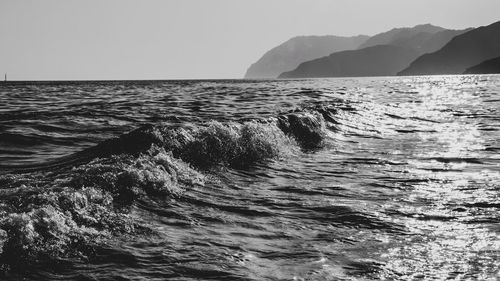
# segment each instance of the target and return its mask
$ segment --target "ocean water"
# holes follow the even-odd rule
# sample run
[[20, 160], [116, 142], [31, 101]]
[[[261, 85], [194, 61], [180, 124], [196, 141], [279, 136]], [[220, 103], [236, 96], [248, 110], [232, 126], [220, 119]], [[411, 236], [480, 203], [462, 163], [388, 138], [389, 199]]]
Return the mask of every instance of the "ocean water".
[[500, 273], [500, 76], [437, 76], [429, 77], [288, 80], [52, 82], [11, 82], [0, 85], [0, 278], [6, 280], [435, 280], [453, 279], [498, 280]]

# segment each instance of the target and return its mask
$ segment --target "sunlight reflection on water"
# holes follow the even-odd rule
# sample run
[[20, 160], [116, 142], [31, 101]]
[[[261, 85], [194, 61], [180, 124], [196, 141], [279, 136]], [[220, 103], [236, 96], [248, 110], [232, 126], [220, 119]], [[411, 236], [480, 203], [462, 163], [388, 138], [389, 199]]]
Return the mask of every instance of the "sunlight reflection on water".
[[[407, 217], [399, 223], [404, 223], [411, 234], [396, 242], [392, 241], [392, 245], [382, 256], [387, 262], [379, 278], [384, 279], [459, 279], [494, 280], [499, 277], [498, 264], [500, 257], [500, 236], [498, 227], [492, 227], [488, 223], [498, 224], [498, 207], [490, 202], [491, 208], [481, 209], [474, 208], [474, 203], [497, 198], [496, 204], [500, 203], [500, 199], [497, 192], [500, 173], [485, 168], [477, 159], [483, 157], [486, 142], [476, 122], [453, 113], [463, 107], [468, 109], [481, 106], [481, 101], [474, 92], [461, 90], [471, 86], [459, 77], [452, 77], [438, 83], [427, 83], [418, 88], [419, 103], [412, 103], [413, 108], [406, 108], [416, 116], [442, 122], [429, 124], [425, 132], [418, 132], [405, 140], [413, 144], [413, 149], [408, 150], [408, 145], [401, 153], [411, 153], [408, 172], [409, 176], [429, 181], [412, 187], [412, 191], [404, 200], [406, 204], [399, 204], [399, 211]], [[449, 83], [459, 85], [453, 89], [449, 87]], [[473, 114], [465, 109], [462, 115]]]

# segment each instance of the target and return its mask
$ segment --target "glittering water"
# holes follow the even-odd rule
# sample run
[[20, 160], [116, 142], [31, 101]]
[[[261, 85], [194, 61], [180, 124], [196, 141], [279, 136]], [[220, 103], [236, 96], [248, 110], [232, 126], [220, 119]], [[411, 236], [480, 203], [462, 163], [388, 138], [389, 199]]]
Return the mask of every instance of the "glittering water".
[[8, 279], [157, 280], [411, 280], [462, 279], [495, 280], [500, 278], [500, 76], [437, 76], [431, 77], [333, 79], [283, 81], [164, 81], [7, 83], [0, 85], [0, 212], [1, 279]]

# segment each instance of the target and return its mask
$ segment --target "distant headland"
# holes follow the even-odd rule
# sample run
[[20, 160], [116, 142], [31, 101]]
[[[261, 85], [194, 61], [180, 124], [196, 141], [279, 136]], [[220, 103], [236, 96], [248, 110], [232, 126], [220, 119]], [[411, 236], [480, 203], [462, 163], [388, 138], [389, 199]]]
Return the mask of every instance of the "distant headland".
[[397, 28], [369, 37], [362, 35], [354, 37], [324, 36], [303, 36], [293, 38], [269, 51], [248, 68], [245, 78], [300, 78], [333, 77], [383, 76], [406, 75], [461, 74], [484, 73], [499, 73], [500, 57], [500, 21], [487, 26], [457, 30], [447, 29], [429, 24], [418, 25], [413, 27]]
[[469, 68], [463, 73], [465, 74], [500, 74], [500, 57], [496, 57], [498, 58], [491, 59]]

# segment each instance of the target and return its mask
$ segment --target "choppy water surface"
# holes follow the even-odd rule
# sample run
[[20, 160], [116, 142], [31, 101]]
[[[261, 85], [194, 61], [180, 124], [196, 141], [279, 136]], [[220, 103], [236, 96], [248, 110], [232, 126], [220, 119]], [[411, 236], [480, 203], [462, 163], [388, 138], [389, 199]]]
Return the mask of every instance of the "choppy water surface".
[[445, 76], [429, 77], [300, 80], [294, 81], [190, 81], [9, 83], [0, 85], [0, 263], [1, 279], [156, 280], [360, 280], [466, 279], [495, 280], [500, 277], [500, 76]]

